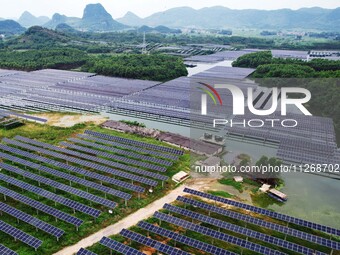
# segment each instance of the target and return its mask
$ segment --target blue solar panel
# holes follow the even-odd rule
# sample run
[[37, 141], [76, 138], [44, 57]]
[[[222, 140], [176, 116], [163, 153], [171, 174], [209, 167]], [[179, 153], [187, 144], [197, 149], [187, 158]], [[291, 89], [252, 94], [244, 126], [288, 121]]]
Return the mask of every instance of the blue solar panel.
[[166, 222], [188, 229], [207, 236], [227, 242], [232, 244], [237, 245], [255, 252], [268, 255], [272, 255], [274, 254], [281, 255], [286, 254], [279, 251], [276, 251], [267, 247], [250, 242], [243, 239], [239, 238], [220, 232], [186, 221], [160, 212], [155, 212], [154, 217]]
[[75, 217], [56, 209], [29, 198], [18, 193], [1, 186], [0, 187], [0, 191], [4, 196], [8, 196], [15, 200], [32, 207], [45, 213], [55, 217], [78, 227], [83, 223], [83, 221]]
[[[84, 191], [77, 189], [61, 183], [57, 182], [45, 177], [39, 175], [24, 171], [18, 168], [2, 163], [0, 163], [2, 167], [9, 171], [14, 172], [21, 175], [36, 181], [40, 183], [43, 183], [50, 186], [55, 188], [83, 198], [108, 207], [109, 208], [115, 208], [117, 204], [107, 199], [102, 198]], [[0, 153], [1, 156], [3, 154], [1, 153]]]
[[[290, 242], [271, 236], [252, 230], [220, 220], [207, 216], [188, 210], [167, 204], [165, 204], [163, 208], [172, 212], [180, 214], [209, 224], [224, 229], [250, 237], [284, 248], [303, 254], [309, 255], [314, 253], [314, 250], [294, 243]], [[325, 253], [315, 251], [315, 255], [316, 254], [322, 255], [321, 254], [325, 255]]]
[[0, 211], [4, 212], [12, 216], [37, 228], [42, 230], [43, 231], [56, 237], [59, 238], [64, 234], [64, 231], [60, 229], [42, 221], [32, 216], [14, 208], [1, 202], [0, 203]]
[[0, 254], [3, 255], [18, 255], [17, 253], [4, 246], [0, 244]]
[[[17, 141], [11, 140], [4, 138], [3, 141], [9, 144], [10, 144], [33, 151], [39, 152], [53, 157], [62, 159], [66, 161], [70, 162], [87, 167], [89, 167], [99, 171], [105, 172], [131, 180], [132, 180], [152, 186], [157, 186], [158, 182], [144, 177], [143, 177], [128, 173], [121, 171], [108, 167], [85, 160], [82, 160], [78, 158], [67, 156], [66, 155], [55, 152], [38, 147], [27, 144], [22, 143]], [[92, 160], [92, 159], [89, 155], [87, 158], [88, 160]], [[80, 153], [78, 156], [81, 155]]]
[[187, 198], [182, 197], [178, 197], [177, 200], [200, 208], [226, 216], [232, 218], [239, 220], [243, 222], [247, 222], [256, 225], [270, 229], [292, 236], [315, 243], [334, 249], [340, 249], [340, 243], [324, 238], [313, 235], [297, 230], [293, 229], [277, 224], [269, 222], [240, 213], [224, 209], [204, 203], [194, 200]]
[[120, 148], [127, 150], [134, 151], [143, 154], [152, 155], [163, 158], [173, 160], [178, 160], [178, 156], [161, 152], [149, 150], [131, 145], [110, 141], [89, 135], [79, 134], [77, 136], [84, 139], [97, 142], [99, 143], [108, 145]]
[[105, 237], [104, 237], [100, 240], [100, 244], [101, 244], [113, 250], [125, 255], [145, 255], [145, 254], [133, 248], [118, 242], [109, 238]]
[[67, 170], [67, 171], [76, 173], [91, 178], [98, 180], [124, 188], [128, 190], [129, 190], [141, 193], [145, 192], [145, 189], [141, 187], [109, 177], [102, 175], [73, 166], [48, 158], [44, 157], [15, 148], [5, 145], [0, 144], [0, 149], [11, 153], [26, 157], [27, 158], [44, 163]]
[[42, 243], [42, 241], [14, 227], [0, 220], [0, 231], [5, 233], [22, 242], [36, 249], [40, 247]]
[[[130, 172], [135, 173], [146, 176], [156, 179], [164, 181], [168, 180], [168, 177], [160, 174], [151, 172], [134, 167], [104, 159], [96, 157], [91, 156], [86, 154], [83, 154], [82, 158], [88, 159], [92, 159], [93, 161], [114, 167], [129, 171]], [[116, 160], [118, 159], [118, 157], [114, 155], [110, 155], [109, 153], [102, 152], [98, 152], [88, 148], [71, 144], [69, 143], [61, 142], [60, 145], [80, 151], [90, 154], [97, 155], [105, 157]], [[125, 163], [137, 165], [130, 158], [119, 157], [124, 159]], [[70, 150], [66, 151], [63, 152], [66, 153], [70, 154]], [[137, 161], [141, 163], [139, 165], [143, 167], [143, 162]]]
[[234, 253], [215, 246], [184, 236], [173, 232], [163, 228], [161, 228], [146, 222], [139, 222], [138, 226], [144, 229], [152, 232], [159, 235], [164, 236], [171, 239], [197, 249], [207, 252], [211, 254], [220, 255], [237, 255]]
[[183, 251], [175, 248], [166, 244], [159, 242], [136, 233], [125, 229], [123, 229], [119, 234], [127, 238], [142, 244], [153, 248], [159, 251], [160, 252], [170, 255], [189, 255], [189, 253]]
[[185, 192], [213, 200], [227, 204], [247, 210], [268, 216], [273, 218], [291, 223], [302, 226], [321, 231], [331, 234], [335, 235], [340, 236], [340, 230], [326, 226], [300, 219], [290, 216], [275, 212], [242, 203], [228, 199], [216, 196], [202, 192], [186, 188]]
[[97, 254], [87, 250], [83, 248], [81, 248], [77, 253], [77, 255], [97, 255]]
[[[161, 165], [170, 166], [172, 165], [172, 162], [154, 157], [150, 156], [143, 155], [135, 152], [125, 150], [112, 147], [103, 145], [97, 143], [89, 142], [80, 139], [70, 138], [68, 140], [74, 143], [79, 144], [98, 149], [111, 152], [112, 153], [118, 154], [137, 159], [139, 159], [159, 164]], [[163, 169], [159, 170], [162, 171]], [[164, 171], [166, 170], [165, 168]]]
[[151, 144], [134, 140], [123, 138], [119, 137], [96, 132], [88, 130], [86, 130], [85, 133], [86, 134], [102, 138], [113, 141], [117, 141], [121, 143], [124, 143], [133, 145], [158, 151], [161, 151], [177, 155], [183, 155], [184, 152], [181, 150], [179, 150], [167, 147]]

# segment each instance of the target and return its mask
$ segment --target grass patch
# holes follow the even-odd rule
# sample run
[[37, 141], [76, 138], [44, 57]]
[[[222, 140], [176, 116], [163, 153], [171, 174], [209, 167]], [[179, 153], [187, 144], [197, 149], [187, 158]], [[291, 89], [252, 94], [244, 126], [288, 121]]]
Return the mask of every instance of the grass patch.
[[242, 183], [239, 183], [235, 181], [232, 179], [220, 179], [218, 182], [221, 184], [231, 186], [238, 190], [241, 194], [243, 191], [243, 187]]
[[213, 195], [222, 197], [227, 198], [233, 198], [234, 196], [227, 192], [223, 191], [208, 191], [208, 193]]

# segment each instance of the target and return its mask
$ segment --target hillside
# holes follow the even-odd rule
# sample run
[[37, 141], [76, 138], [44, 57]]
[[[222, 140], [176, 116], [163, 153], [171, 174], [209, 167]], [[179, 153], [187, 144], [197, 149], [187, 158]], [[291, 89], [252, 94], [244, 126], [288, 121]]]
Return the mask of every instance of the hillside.
[[16, 38], [15, 38], [8, 42], [8, 46], [19, 49], [22, 48], [22, 49], [33, 48], [38, 49], [43, 47], [47, 47], [63, 45], [70, 42], [73, 39], [67, 35], [50, 29], [44, 28], [37, 26], [35, 26], [30, 28], [23, 34]]
[[127, 12], [122, 18], [117, 19], [117, 21], [123, 24], [130, 26], [137, 26], [135, 27], [142, 25], [143, 19], [138, 16], [135, 14], [131, 12]]
[[18, 23], [13, 20], [4, 20], [0, 21], [0, 34], [11, 35], [20, 34], [24, 33], [26, 29], [24, 28]]

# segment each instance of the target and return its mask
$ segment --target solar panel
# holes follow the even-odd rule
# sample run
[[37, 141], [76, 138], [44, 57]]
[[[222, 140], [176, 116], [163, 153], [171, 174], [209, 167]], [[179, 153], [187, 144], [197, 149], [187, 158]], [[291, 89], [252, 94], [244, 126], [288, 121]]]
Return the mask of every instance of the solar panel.
[[26, 160], [21, 160], [17, 159], [21, 162], [17, 162], [25, 166], [29, 166], [30, 167], [49, 174], [54, 176], [59, 177], [74, 183], [80, 184], [86, 187], [89, 187], [93, 189], [98, 190], [103, 192], [123, 199], [128, 200], [133, 196], [130, 194], [110, 188], [90, 181], [82, 179], [82, 178], [62, 172], [37, 164], [31, 162]]
[[239, 238], [220, 232], [213, 230], [209, 228], [205, 227], [177, 218], [160, 212], [155, 212], [154, 217], [163, 221], [194, 231], [201, 234], [233, 244], [237, 245], [244, 248], [263, 254], [269, 255], [278, 254], [282, 254], [280, 255], [286, 254], [279, 251], [276, 251], [267, 247], [250, 242], [243, 239]]
[[178, 160], [178, 156], [161, 152], [149, 150], [142, 148], [137, 147], [132, 145], [124, 144], [116, 142], [110, 141], [96, 137], [84, 134], [78, 134], [77, 136], [84, 139], [94, 141], [99, 143], [108, 145], [120, 148], [137, 152], [143, 154], [153, 155], [159, 157], [172, 160]]
[[178, 197], [177, 200], [191, 205], [199, 207], [203, 209], [223, 215], [228, 217], [253, 224], [259, 226], [274, 230], [278, 232], [286, 234], [292, 236], [315, 243], [334, 249], [339, 249], [340, 247], [339, 243], [331, 240], [313, 235], [297, 230], [293, 229], [277, 224], [269, 222], [240, 213], [224, 209], [204, 203], [194, 200], [182, 197]]
[[[167, 204], [165, 204], [163, 208], [172, 212], [180, 214], [209, 224], [224, 229], [250, 237], [258, 239], [271, 244], [297, 252], [303, 254], [309, 255], [314, 253], [314, 250], [294, 243], [290, 242], [271, 236], [252, 230], [220, 220], [207, 216], [188, 210]], [[319, 252], [315, 252], [315, 254], [325, 254], [326, 253]]]
[[[120, 163], [86, 154], [67, 149], [62, 148], [48, 144], [39, 142], [34, 140], [18, 136], [14, 137], [18, 140], [41, 147], [60, 152], [77, 157], [83, 158], [84, 159], [114, 167], [120, 168], [125, 170], [143, 175], [147, 176], [164, 181], [169, 178], [166, 176], [139, 169], [139, 168], [129, 166]], [[67, 143], [61, 143], [67, 146], [90, 154], [94, 154], [94, 150], [84, 147], [74, 145]], [[121, 157], [126, 162], [130, 164], [135, 163], [130, 159], [128, 159]], [[119, 158], [116, 156], [108, 155], [113, 159]], [[101, 156], [108, 156], [104, 153], [100, 153]], [[163, 171], [163, 169], [156, 166], [156, 168]], [[164, 167], [164, 171], [166, 170]]]
[[57, 167], [82, 175], [111, 184], [136, 192], [142, 193], [146, 190], [144, 188], [125, 182], [109, 177], [92, 172], [73, 166], [71, 166], [67, 164], [47, 158], [15, 148], [5, 145], [0, 144], [0, 149], [8, 152], [23, 156], [27, 158], [51, 165], [55, 167]]
[[112, 239], [105, 237], [104, 237], [100, 240], [100, 244], [101, 244], [113, 250], [125, 255], [145, 255], [145, 254], [133, 248], [116, 241]]
[[[55, 194], [46, 190], [29, 184], [7, 176], [4, 176], [0, 174], [1, 178], [5, 181], [28, 191], [38, 194], [40, 196], [44, 197], [61, 204], [73, 209], [87, 214], [91, 216], [96, 218], [100, 216], [101, 211], [90, 207], [83, 204], [75, 201]], [[22, 171], [22, 170], [7, 164], [0, 162], [0, 167], [6, 170], [20, 175], [39, 182], [39, 176], [36, 175], [29, 172]]]
[[187, 188], [185, 188], [184, 192], [188, 193], [206, 198], [227, 204], [247, 210], [254, 212], [274, 218], [280, 220], [302, 226], [321, 231], [331, 234], [335, 235], [340, 236], [340, 230], [326, 226], [300, 219], [290, 216], [275, 212], [264, 209], [250, 205], [249, 205], [235, 201], [220, 197]]
[[[137, 159], [140, 159], [154, 163], [161, 164], [159, 165], [171, 166], [172, 162], [165, 160], [153, 157], [140, 154], [130, 151], [128, 151], [108, 146], [102, 145], [97, 143], [89, 142], [80, 139], [70, 138], [67, 140], [70, 141], [74, 143], [79, 144], [97, 149], [98, 149], [110, 152], [115, 154], [119, 154], [125, 156]], [[163, 166], [159, 171], [164, 171], [166, 170]]]
[[97, 254], [83, 248], [81, 248], [77, 253], [77, 255], [97, 255]]
[[24, 243], [37, 250], [41, 245], [42, 243], [42, 241], [10, 225], [0, 220], [0, 231], [5, 233], [11, 236], [17, 240], [19, 240]]
[[83, 223], [83, 221], [75, 217], [56, 209], [29, 198], [18, 193], [1, 186], [0, 187], [0, 191], [3, 195], [11, 197], [13, 199], [30, 206], [45, 213], [55, 217], [78, 227]]
[[[68, 156], [38, 147], [12, 140], [5, 138], [4, 137], [3, 141], [9, 144], [10, 144], [33, 151], [39, 152], [53, 157], [62, 159], [66, 161], [70, 162], [87, 167], [90, 167], [96, 170], [108, 173], [119, 176], [124, 178], [142, 183], [149, 185], [153, 187], [157, 186], [157, 181], [151, 180], [147, 178], [128, 173], [121, 171], [108, 167], [85, 160], [82, 160], [78, 158]], [[88, 159], [92, 161], [92, 159], [89, 155]]]
[[[83, 154], [82, 158], [89, 159], [104, 164], [114, 167], [129, 171], [135, 173], [154, 178], [160, 180], [165, 181], [169, 178], [168, 177], [160, 174], [151, 172], [134, 167], [104, 159]], [[95, 151], [91, 149], [85, 147], [74, 145], [69, 143], [61, 142], [60, 145], [80, 151], [87, 153], [101, 156], [116, 160], [119, 158], [115, 155], [111, 155], [108, 153]], [[124, 162], [130, 164], [134, 164], [136, 165], [137, 164], [131, 161], [134, 161], [128, 158], [124, 158]], [[143, 161], [138, 165], [142, 166]], [[67, 153], [66, 150], [65, 153]]]
[[[114, 208], [118, 205], [116, 203], [111, 201], [107, 199], [102, 198], [84, 191], [77, 189], [61, 183], [57, 182], [45, 177], [39, 175], [24, 171], [18, 168], [0, 162], [1, 167], [5, 168], [8, 171], [14, 172], [21, 175], [36, 181], [40, 183], [43, 183], [56, 189], [58, 189], [69, 193], [93, 202], [106, 206], [109, 208]], [[16, 162], [20, 163], [20, 159], [18, 157]], [[2, 157], [2, 153], [0, 153], [1, 158]], [[14, 158], [16, 157], [11, 157]]]
[[111, 135], [109, 135], [101, 133], [88, 130], [86, 130], [85, 133], [86, 134], [102, 138], [109, 140], [116, 141], [123, 143], [125, 143], [135, 145], [140, 147], [147, 148], [158, 151], [161, 151], [177, 155], [182, 155], [185, 153], [181, 150], [179, 150], [167, 147], [151, 144], [134, 140], [123, 138]]
[[0, 244], [0, 254], [5, 255], [18, 255], [17, 253], [6, 247]]
[[237, 255], [234, 253], [215, 246], [184, 236], [173, 232], [163, 228], [158, 227], [149, 223], [143, 221], [138, 223], [138, 226], [144, 229], [152, 232], [159, 235], [164, 236], [171, 239], [197, 249], [207, 252], [211, 254], [220, 255]]
[[169, 255], [189, 255], [189, 253], [183, 251], [175, 248], [166, 244], [159, 242], [136, 233], [125, 229], [123, 229], [119, 234], [127, 238], [142, 244], [153, 248], [159, 251]]
[[0, 211], [4, 212], [12, 216], [37, 228], [42, 230], [43, 231], [56, 237], [59, 238], [64, 234], [64, 231], [54, 226], [44, 222], [38, 219], [15, 208], [0, 202]]

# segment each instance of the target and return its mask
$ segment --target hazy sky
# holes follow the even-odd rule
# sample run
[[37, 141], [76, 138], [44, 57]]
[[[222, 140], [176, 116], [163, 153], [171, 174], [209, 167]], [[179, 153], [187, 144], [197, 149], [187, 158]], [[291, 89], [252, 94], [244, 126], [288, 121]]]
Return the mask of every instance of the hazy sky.
[[113, 17], [116, 18], [123, 16], [127, 11], [131, 11], [140, 16], [140, 17], [144, 17], [156, 12], [163, 11], [170, 8], [182, 6], [189, 6], [196, 9], [219, 5], [234, 9], [277, 9], [284, 8], [297, 9], [303, 7], [312, 7], [317, 6], [327, 8], [333, 8], [340, 7], [340, 0], [237, 0], [239, 1], [231, 0], [91, 0], [93, 1], [85, 0], [0, 0], [0, 17], [5, 18], [13, 18], [18, 17], [26, 10], [37, 16], [45, 15], [50, 17], [56, 12], [70, 16], [81, 17], [85, 6], [89, 3], [96, 3], [100, 2]]

